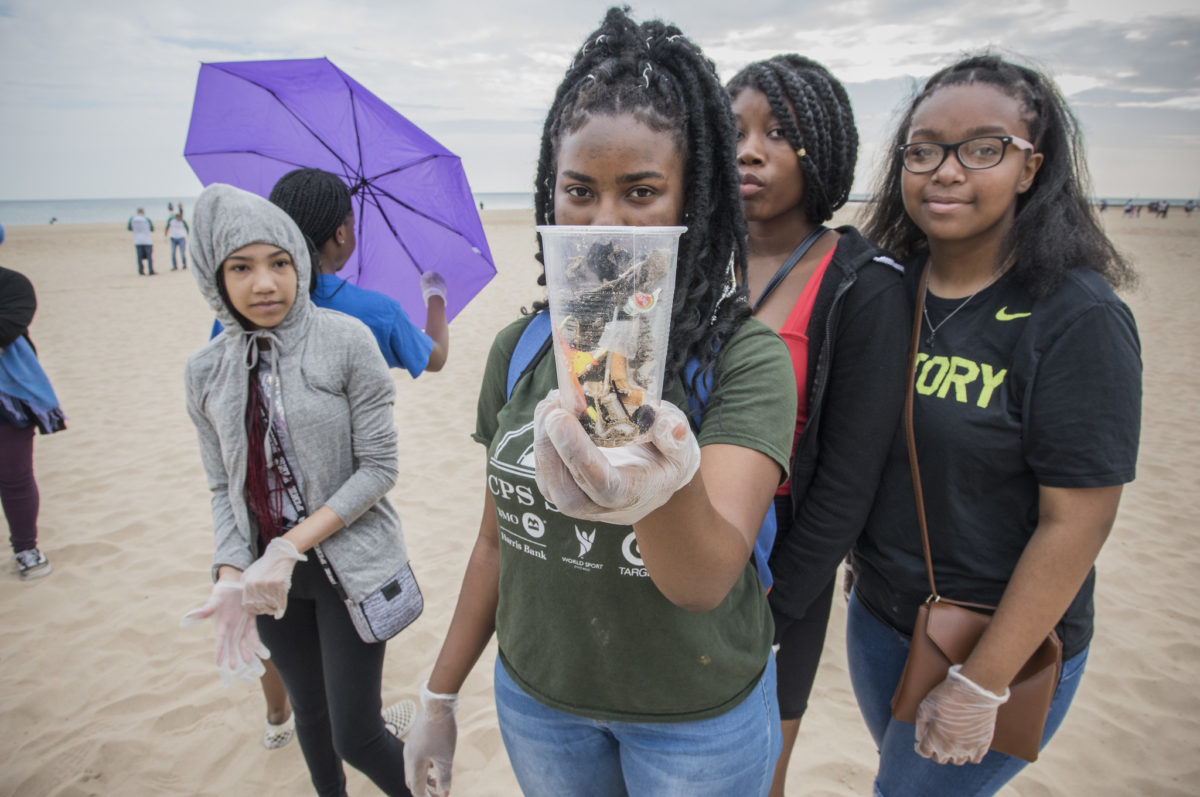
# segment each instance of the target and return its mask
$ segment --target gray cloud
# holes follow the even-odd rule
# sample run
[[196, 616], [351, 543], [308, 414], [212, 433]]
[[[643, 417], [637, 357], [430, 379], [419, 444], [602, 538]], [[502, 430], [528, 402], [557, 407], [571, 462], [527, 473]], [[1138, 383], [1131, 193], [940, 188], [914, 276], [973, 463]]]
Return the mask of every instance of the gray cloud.
[[[283, 10], [240, 0], [209, 0], [204, 4], [119, 0], [101, 4], [79, 0], [0, 0], [0, 146], [22, 157], [0, 160], [0, 190], [12, 197], [100, 196], [194, 192], [198, 186], [180, 157], [200, 62], [324, 56], [462, 156], [477, 190], [522, 189], [531, 180], [542, 118], [571, 55], [603, 16], [609, 0], [563, 3], [529, 0], [496, 3], [462, 0], [455, 4], [294, 0]], [[639, 18], [659, 16], [674, 22], [701, 45], [726, 79], [748, 62], [783, 52], [801, 52], [825, 63], [847, 84], [864, 144], [856, 191], [863, 191], [874, 157], [895, 119], [895, 112], [916, 83], [963, 51], [989, 45], [1031, 57], [1057, 77], [1072, 100], [1094, 150], [1102, 152], [1096, 180], [1135, 181], [1116, 152], [1131, 142], [1159, 151], [1136, 176], [1137, 183], [1157, 180], [1190, 194], [1200, 182], [1200, 169], [1186, 151], [1200, 127], [1200, 17], [1185, 0], [1150, 0], [1126, 5], [1065, 0], [1015, 7], [1010, 3], [859, 0], [804, 4], [767, 0], [749, 7], [724, 0], [657, 0], [634, 7]]]

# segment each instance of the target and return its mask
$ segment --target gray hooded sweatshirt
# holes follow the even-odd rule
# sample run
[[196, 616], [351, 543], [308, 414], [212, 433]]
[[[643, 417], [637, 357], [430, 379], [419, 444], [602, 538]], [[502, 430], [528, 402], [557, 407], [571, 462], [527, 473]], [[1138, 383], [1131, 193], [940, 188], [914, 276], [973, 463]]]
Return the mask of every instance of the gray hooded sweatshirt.
[[[201, 454], [212, 495], [211, 504], [215, 538], [213, 577], [222, 564], [243, 570], [255, 560], [257, 528], [244, 498], [248, 448], [245, 415], [251, 366], [258, 356], [270, 360], [278, 377], [284, 416], [308, 512], [327, 504], [346, 525], [320, 545], [352, 601], [361, 601], [408, 563], [398, 515], [384, 496], [397, 479], [397, 437], [393, 419], [394, 383], [370, 330], [355, 318], [314, 306], [309, 300], [310, 259], [302, 234], [285, 212], [263, 198], [228, 185], [214, 184], [204, 190], [194, 209], [192, 242], [193, 271], [202, 292], [225, 330], [188, 360], [185, 376], [188, 411], [198, 431]], [[223, 262], [233, 251], [252, 243], [273, 243], [291, 254], [298, 274], [297, 298], [282, 322], [271, 330], [244, 330], [219, 294], [216, 279]], [[259, 338], [270, 340], [270, 350], [258, 349]]]

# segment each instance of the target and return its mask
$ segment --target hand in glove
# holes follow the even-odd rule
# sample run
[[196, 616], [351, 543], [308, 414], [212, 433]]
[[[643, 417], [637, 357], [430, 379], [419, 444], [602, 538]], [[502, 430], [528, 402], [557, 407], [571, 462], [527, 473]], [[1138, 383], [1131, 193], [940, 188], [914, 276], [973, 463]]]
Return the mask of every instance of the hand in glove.
[[416, 797], [445, 797], [449, 794], [453, 759], [456, 743], [457, 730], [454, 718], [458, 703], [458, 696], [437, 694], [429, 691], [427, 681], [421, 689], [421, 709], [406, 739], [404, 751], [404, 763], [406, 784]]
[[559, 406], [558, 391], [553, 389], [534, 409], [534, 453], [538, 488], [565, 514], [572, 517], [621, 525], [633, 524], [667, 502], [673, 494], [693, 478], [700, 464], [700, 449], [684, 413], [669, 402], [660, 403], [649, 431], [651, 442], [632, 444], [616, 448], [599, 448], [591, 440], [578, 420]]
[[979, 763], [988, 751], [994, 732], [998, 707], [1009, 700], [1009, 689], [1002, 695], [996, 695], [980, 687], [961, 673], [961, 665], [953, 665], [945, 680], [931, 691], [919, 705], [916, 717], [916, 752], [940, 764], [951, 763], [958, 765], [968, 762]]
[[291, 542], [281, 537], [271, 540], [260, 558], [250, 565], [244, 572], [242, 582], [244, 589], [243, 606], [253, 614], [271, 614], [278, 620], [284, 616], [293, 568], [298, 561], [307, 561], [307, 557], [300, 554]]
[[250, 682], [256, 681], [266, 672], [261, 659], [269, 658], [270, 653], [260, 640], [256, 629], [255, 616], [243, 607], [243, 586], [241, 582], [227, 580], [215, 582], [208, 600], [203, 606], [184, 615], [180, 624], [184, 629], [208, 618], [213, 618], [215, 637], [215, 657], [221, 682], [228, 687], [234, 676]]
[[435, 271], [425, 271], [420, 278], [420, 283], [423, 295], [423, 300], [427, 304], [432, 296], [440, 296], [445, 302], [446, 294], [446, 283], [440, 274]]

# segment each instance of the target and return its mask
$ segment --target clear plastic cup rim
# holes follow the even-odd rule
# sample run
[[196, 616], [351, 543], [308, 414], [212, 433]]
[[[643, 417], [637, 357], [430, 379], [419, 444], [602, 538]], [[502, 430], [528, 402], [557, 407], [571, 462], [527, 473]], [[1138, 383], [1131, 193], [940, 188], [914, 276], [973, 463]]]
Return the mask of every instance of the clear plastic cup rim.
[[535, 229], [539, 234], [604, 235], [608, 236], [619, 235], [665, 235], [669, 234], [682, 235], [688, 228], [684, 226], [608, 226], [586, 225], [536, 225]]

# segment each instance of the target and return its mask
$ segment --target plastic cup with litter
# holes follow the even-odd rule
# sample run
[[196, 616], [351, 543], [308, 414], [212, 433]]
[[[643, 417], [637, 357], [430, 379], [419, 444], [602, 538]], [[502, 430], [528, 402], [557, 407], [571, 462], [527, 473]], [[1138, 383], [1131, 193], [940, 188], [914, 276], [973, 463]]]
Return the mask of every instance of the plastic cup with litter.
[[687, 227], [537, 226], [542, 239], [561, 406], [576, 414], [593, 441], [600, 447], [616, 447], [645, 440], [661, 396], [668, 346], [679, 238]]

